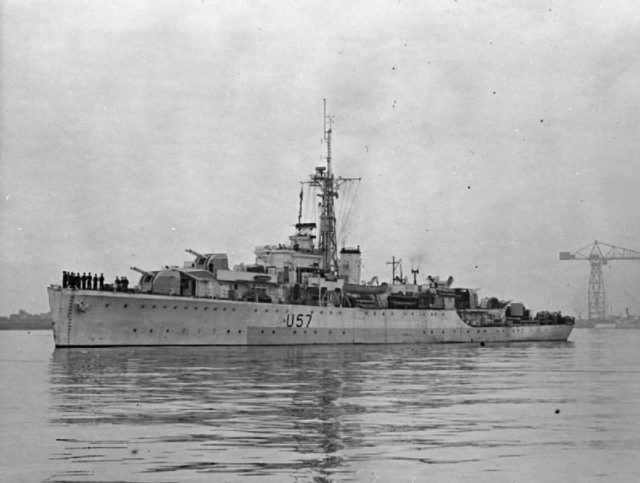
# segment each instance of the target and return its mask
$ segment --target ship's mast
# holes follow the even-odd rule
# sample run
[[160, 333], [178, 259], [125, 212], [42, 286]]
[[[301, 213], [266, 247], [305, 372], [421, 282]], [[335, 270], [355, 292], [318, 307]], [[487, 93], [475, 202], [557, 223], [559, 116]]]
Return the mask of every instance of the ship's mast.
[[319, 248], [322, 254], [322, 269], [326, 275], [337, 273], [337, 248], [336, 223], [334, 205], [334, 199], [337, 195], [334, 177], [332, 170], [331, 145], [331, 139], [332, 131], [331, 126], [332, 122], [331, 118], [327, 116], [326, 109], [326, 99], [323, 99], [324, 103], [324, 134], [323, 139], [327, 146], [326, 167], [318, 167], [311, 183], [320, 188], [321, 192], [318, 196], [321, 197], [321, 205], [319, 243]]
[[336, 215], [335, 217], [334, 199], [338, 197], [339, 186], [346, 181], [359, 181], [361, 178], [335, 178], [332, 169], [331, 139], [332, 135], [332, 118], [326, 114], [326, 99], [324, 99], [324, 133], [323, 140], [327, 145], [326, 166], [316, 167], [316, 171], [308, 182], [312, 186], [317, 187], [321, 190], [318, 195], [321, 199], [320, 228], [318, 248], [322, 255], [322, 264], [321, 269], [327, 277], [337, 276], [338, 263], [337, 252]]
[[[386, 264], [392, 266], [392, 283], [406, 283], [403, 276], [402, 270], [401, 259], [396, 260], [394, 255], [391, 262], [386, 262]], [[396, 276], [396, 271], [398, 267], [400, 271], [400, 277]], [[414, 277], [415, 279], [415, 274]]]

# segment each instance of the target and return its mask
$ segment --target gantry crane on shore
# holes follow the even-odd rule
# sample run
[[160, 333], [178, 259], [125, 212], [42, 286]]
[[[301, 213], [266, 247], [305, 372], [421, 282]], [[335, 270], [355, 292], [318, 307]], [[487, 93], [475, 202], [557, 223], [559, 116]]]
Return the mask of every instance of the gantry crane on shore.
[[602, 267], [612, 260], [640, 260], [640, 251], [633, 250], [619, 247], [596, 241], [595, 242], [573, 253], [564, 251], [559, 253], [560, 260], [589, 260], [591, 268], [588, 292], [588, 319], [606, 319], [606, 309], [605, 288]]

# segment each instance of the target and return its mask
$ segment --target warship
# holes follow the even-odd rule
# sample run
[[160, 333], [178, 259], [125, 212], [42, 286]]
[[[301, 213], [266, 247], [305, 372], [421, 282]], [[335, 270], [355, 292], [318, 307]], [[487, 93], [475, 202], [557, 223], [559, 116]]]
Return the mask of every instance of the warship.
[[418, 282], [415, 270], [412, 284], [403, 275], [398, 261], [392, 260], [392, 280], [380, 284], [376, 276], [368, 283], [361, 282], [361, 252], [359, 246], [338, 248], [335, 201], [344, 183], [357, 183], [361, 179], [336, 176], [333, 171], [331, 147], [332, 123], [326, 112], [325, 101], [323, 141], [327, 149], [323, 164], [301, 184], [313, 189], [319, 200], [316, 220], [302, 222], [303, 189], [300, 194], [298, 217], [294, 232], [286, 243], [258, 246], [255, 250], [255, 263], [230, 268], [226, 253], [203, 253], [187, 249], [192, 258], [181, 266], [165, 266], [155, 271], [131, 267], [140, 274], [139, 285], [108, 284], [73, 283], [65, 278], [62, 285], [49, 285], [48, 292], [56, 347], [199, 345], [243, 345], [479, 343], [530, 341], [567, 341], [574, 325], [574, 318], [555, 312], [538, 312], [535, 316], [521, 303], [490, 297], [479, 299], [478, 290], [455, 286], [452, 278], [427, 277], [422, 284]]

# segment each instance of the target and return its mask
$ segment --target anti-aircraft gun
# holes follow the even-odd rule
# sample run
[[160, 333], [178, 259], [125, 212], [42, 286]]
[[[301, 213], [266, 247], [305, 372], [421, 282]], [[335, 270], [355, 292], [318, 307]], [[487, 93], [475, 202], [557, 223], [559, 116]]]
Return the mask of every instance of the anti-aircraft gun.
[[146, 271], [134, 266], [129, 268], [141, 274], [141, 277], [139, 282], [140, 290], [143, 292], [152, 292], [152, 284], [155, 274], [151, 272]]
[[189, 248], [184, 251], [196, 257], [195, 264], [194, 262], [193, 268], [204, 268], [206, 264], [207, 256]]
[[198, 258], [206, 258], [205, 255], [202, 254], [191, 249], [186, 249], [185, 251], [189, 253]]
[[229, 270], [228, 259], [227, 254], [221, 253], [213, 253], [203, 254], [191, 249], [186, 249], [185, 251], [196, 257], [195, 262], [185, 262], [184, 268], [200, 269], [215, 273], [219, 270]]
[[148, 276], [153, 277], [153, 273], [149, 272], [134, 266], [135, 267], [130, 267], [130, 269], [139, 273], [144, 276], [144, 275]]
[[196, 257], [197, 261], [203, 260], [202, 261], [203, 264], [206, 258], [206, 256], [202, 254], [191, 249], [186, 249], [185, 251]]

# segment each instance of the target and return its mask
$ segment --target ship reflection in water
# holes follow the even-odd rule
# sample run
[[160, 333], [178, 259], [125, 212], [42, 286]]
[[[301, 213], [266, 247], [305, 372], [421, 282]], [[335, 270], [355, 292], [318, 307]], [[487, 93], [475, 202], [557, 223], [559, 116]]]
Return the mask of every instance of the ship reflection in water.
[[502, 345], [404, 346], [201, 347], [74, 349], [54, 351], [50, 368], [50, 427], [55, 428], [57, 449], [50, 457], [56, 472], [47, 481], [410, 481], [461, 479], [465, 474], [477, 481], [493, 481], [501, 476], [526, 481], [538, 480], [537, 468], [550, 468], [554, 477], [571, 476], [585, 427], [555, 410], [571, 413], [580, 377], [565, 378], [563, 369], [575, 369], [573, 342]]

